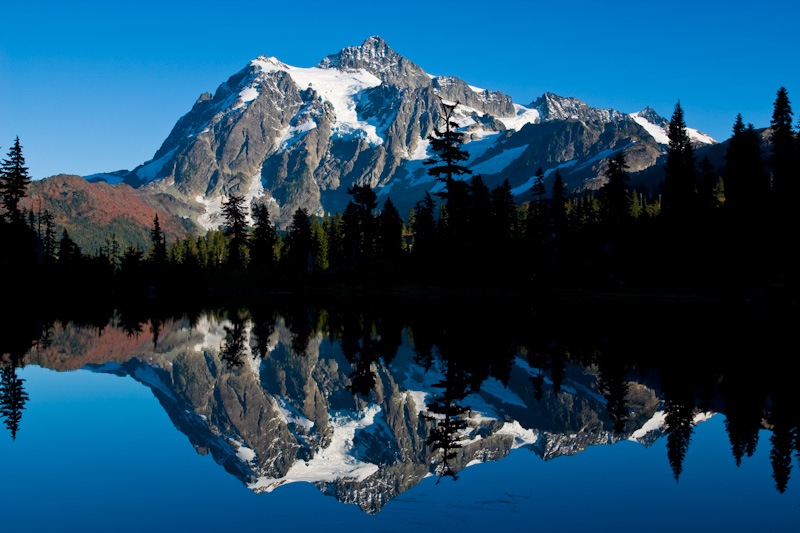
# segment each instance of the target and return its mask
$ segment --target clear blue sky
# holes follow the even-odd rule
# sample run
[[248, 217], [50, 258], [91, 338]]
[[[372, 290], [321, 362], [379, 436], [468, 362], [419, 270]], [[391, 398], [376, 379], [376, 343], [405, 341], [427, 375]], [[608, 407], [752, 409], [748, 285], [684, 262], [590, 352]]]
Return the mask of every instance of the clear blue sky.
[[272, 55], [294, 66], [312, 66], [327, 55], [376, 35], [431, 74], [457, 76], [476, 86], [506, 92], [516, 103], [527, 104], [546, 91], [580, 98], [593, 106], [635, 112], [649, 104], [668, 119], [680, 98], [688, 124], [721, 140], [727, 138], [737, 112], [758, 128], [768, 125], [777, 88], [785, 86], [800, 116], [800, 33], [800, 2], [777, 0], [649, 3], [640, 1], [574, 2], [459, 1], [450, 3], [410, 1], [395, 5], [388, 2], [249, 1], [227, 2], [150, 2], [48, 2], [30, 0], [3, 5], [0, 38], [0, 154], [4, 156], [17, 134], [34, 179], [62, 172], [82, 175], [133, 167], [151, 158], [180, 116], [185, 115], [201, 92], [210, 92], [260, 54]]

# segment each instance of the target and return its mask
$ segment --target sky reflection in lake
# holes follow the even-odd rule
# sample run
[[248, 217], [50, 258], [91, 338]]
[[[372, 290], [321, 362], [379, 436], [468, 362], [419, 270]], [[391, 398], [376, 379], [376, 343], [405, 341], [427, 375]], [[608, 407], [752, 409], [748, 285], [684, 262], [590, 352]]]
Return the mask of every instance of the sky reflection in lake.
[[99, 531], [236, 530], [306, 530], [347, 531], [358, 529], [385, 531], [434, 530], [478, 531], [501, 526], [524, 530], [574, 530], [615, 531], [632, 527], [653, 531], [795, 531], [800, 521], [800, 493], [795, 482], [779, 495], [770, 474], [768, 431], [763, 431], [754, 457], [745, 457], [740, 468], [735, 467], [721, 414], [696, 426], [678, 484], [672, 476], [663, 437], [648, 447], [625, 441], [608, 446], [592, 446], [574, 456], [562, 456], [546, 462], [526, 448], [514, 450], [505, 458], [462, 469], [457, 480], [428, 478], [393, 499], [376, 515], [365, 514], [358, 506], [343, 504], [304, 482], [280, 486], [271, 493], [255, 494], [211, 459], [196, 453], [186, 436], [177, 430], [149, 388], [131, 378], [81, 371], [60, 373], [32, 366], [19, 370], [30, 398], [15, 442], [6, 434], [0, 434], [0, 469], [4, 491], [4, 531]]

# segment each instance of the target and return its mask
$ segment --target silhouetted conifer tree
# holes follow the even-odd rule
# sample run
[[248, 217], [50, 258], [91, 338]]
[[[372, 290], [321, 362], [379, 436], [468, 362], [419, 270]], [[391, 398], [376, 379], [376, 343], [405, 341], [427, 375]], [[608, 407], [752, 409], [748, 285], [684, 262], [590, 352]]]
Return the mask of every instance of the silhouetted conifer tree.
[[412, 254], [419, 258], [426, 259], [431, 257], [435, 251], [436, 241], [436, 221], [434, 212], [435, 208], [435, 202], [427, 192], [425, 198], [417, 203], [414, 210], [415, 214], [412, 229], [414, 236]]
[[299, 273], [310, 273], [313, 267], [311, 225], [308, 213], [305, 208], [298, 208], [294, 213], [292, 222], [289, 228], [286, 243], [288, 247], [288, 264], [290, 268]]
[[664, 167], [666, 174], [664, 182], [664, 210], [673, 218], [687, 219], [692, 216], [696, 207], [696, 176], [694, 151], [686, 128], [683, 111], [678, 101], [671, 119], [668, 132], [669, 142], [667, 149], [667, 157]]
[[230, 237], [229, 249], [227, 259], [228, 265], [234, 268], [242, 267], [246, 264], [248, 253], [248, 239], [249, 235], [247, 223], [243, 196], [231, 195], [227, 201], [222, 203], [222, 214], [225, 220], [225, 234]]
[[513, 199], [511, 188], [507, 178], [502, 185], [498, 185], [492, 191], [491, 195], [494, 232], [495, 237], [503, 240], [508, 241], [516, 230], [517, 220], [517, 206]]
[[553, 231], [557, 236], [562, 236], [567, 228], [567, 194], [563, 179], [558, 170], [556, 169], [552, 189], [551, 216]]
[[251, 261], [250, 265], [254, 268], [263, 270], [272, 268], [275, 263], [275, 247], [277, 239], [277, 231], [270, 218], [267, 206], [262, 204], [256, 206], [253, 210], [253, 216], [255, 223], [251, 245], [250, 257]]
[[619, 228], [630, 220], [631, 205], [627, 182], [629, 178], [627, 172], [627, 164], [624, 152], [620, 149], [608, 162], [607, 175], [608, 181], [600, 190], [600, 219], [606, 226]]
[[734, 214], [738, 218], [758, 218], [763, 207], [769, 190], [769, 185], [764, 172], [758, 135], [750, 124], [746, 128], [739, 113], [733, 127], [733, 134], [730, 140], [726, 155], [725, 194], [725, 208]]
[[[436, 177], [438, 181], [445, 183], [447, 191], [451, 191], [455, 176], [466, 174], [472, 174], [470, 170], [459, 163], [469, 158], [468, 153], [460, 147], [464, 141], [464, 134], [457, 131], [458, 125], [453, 119], [454, 112], [459, 103], [450, 104], [440, 99], [443, 110], [442, 118], [444, 119], [445, 127], [444, 131], [434, 127], [434, 133], [428, 137], [431, 149], [437, 156], [424, 161], [424, 165], [433, 165], [428, 170], [428, 174]], [[449, 198], [446, 192], [443, 198]]]
[[17, 376], [15, 365], [8, 365], [3, 367], [0, 376], [0, 415], [15, 441], [22, 415], [28, 396], [23, 387], [24, 380]]
[[151, 246], [148, 255], [149, 261], [154, 265], [159, 266], [163, 266], [167, 264], [168, 254], [166, 239], [161, 227], [158, 215], [157, 213], [154, 219], [153, 226], [150, 233], [151, 241]]
[[402, 254], [403, 251], [402, 220], [396, 208], [390, 198], [387, 197], [380, 215], [379, 216], [379, 254], [381, 259], [389, 262], [397, 260]]
[[778, 90], [774, 104], [771, 123], [772, 133], [771, 141], [772, 149], [771, 159], [773, 172], [772, 177], [772, 189], [775, 197], [781, 206], [788, 206], [790, 202], [794, 202], [796, 198], [795, 192], [797, 187], [796, 149], [794, 134], [792, 130], [792, 117], [793, 113], [786, 88], [782, 87]]
[[693, 405], [689, 402], [684, 400], [666, 399], [665, 417], [667, 438], [667, 453], [669, 462], [677, 482], [682, 472], [685, 455], [688, 449], [693, 431], [692, 421], [693, 417]]
[[8, 153], [8, 158], [4, 160], [0, 164], [0, 195], [2, 195], [2, 204], [6, 211], [6, 215], [13, 221], [22, 221], [22, 214], [19, 208], [19, 202], [25, 197], [30, 180], [29, 176], [18, 137], [16, 137], [14, 144]]

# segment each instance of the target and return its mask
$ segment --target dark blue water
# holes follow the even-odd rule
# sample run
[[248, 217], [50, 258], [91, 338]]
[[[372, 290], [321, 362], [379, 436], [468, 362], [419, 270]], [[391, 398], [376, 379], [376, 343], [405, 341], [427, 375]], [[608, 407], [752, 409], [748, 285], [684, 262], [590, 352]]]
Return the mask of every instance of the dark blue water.
[[2, 531], [346, 531], [485, 531], [500, 528], [505, 531], [800, 531], [800, 483], [790, 483], [783, 495], [777, 491], [771, 474], [769, 432], [762, 430], [757, 451], [736, 468], [721, 413], [695, 426], [679, 482], [675, 481], [667, 456], [665, 437], [648, 446], [628, 441], [590, 447], [582, 452], [545, 461], [526, 447], [513, 450], [504, 458], [464, 468], [457, 479], [429, 477], [388, 502], [376, 515], [367, 514], [355, 505], [340, 502], [307, 483], [291, 483], [268, 493], [256, 494], [207, 455], [198, 454], [185, 434], [177, 430], [150, 388], [131, 378], [85, 371], [61, 372], [30, 366], [18, 370], [29, 396], [16, 440], [0, 430], [0, 470], [3, 499]]

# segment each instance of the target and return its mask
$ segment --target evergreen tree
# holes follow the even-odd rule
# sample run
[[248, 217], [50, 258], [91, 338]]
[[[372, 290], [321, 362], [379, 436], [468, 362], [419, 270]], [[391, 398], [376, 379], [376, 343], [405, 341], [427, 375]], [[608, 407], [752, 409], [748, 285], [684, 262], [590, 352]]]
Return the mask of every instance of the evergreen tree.
[[696, 200], [696, 176], [694, 151], [686, 128], [683, 111], [679, 101], [676, 105], [669, 125], [667, 155], [665, 166], [664, 195], [664, 210], [674, 218], [685, 218], [694, 212]]
[[493, 189], [491, 194], [492, 212], [494, 223], [494, 235], [498, 238], [504, 240], [509, 240], [516, 229], [517, 221], [517, 206], [513, 199], [510, 185], [507, 178], [502, 185], [499, 185]]
[[355, 263], [371, 262], [375, 254], [375, 248], [378, 235], [378, 224], [374, 214], [377, 207], [377, 195], [369, 184], [363, 186], [355, 185], [347, 190], [348, 194], [352, 195], [353, 199], [347, 206], [344, 214], [346, 247], [351, 260], [355, 259]]
[[258, 269], [271, 269], [275, 262], [275, 247], [277, 239], [277, 231], [270, 218], [267, 206], [262, 204], [256, 206], [253, 210], [253, 216], [255, 223], [251, 244], [251, 266]]
[[45, 210], [42, 215], [44, 222], [44, 235], [43, 239], [44, 243], [45, 261], [48, 263], [54, 263], [56, 256], [56, 234], [53, 214], [49, 211]]
[[139, 271], [144, 255], [141, 249], [130, 244], [126, 249], [122, 255], [120, 261], [120, 268], [123, 273], [129, 274]]
[[243, 196], [231, 195], [227, 202], [222, 202], [222, 214], [225, 220], [225, 233], [230, 238], [228, 258], [228, 264], [233, 267], [241, 267], [245, 265], [248, 253], [247, 246], [248, 235], [249, 236]]
[[796, 171], [795, 160], [795, 145], [794, 134], [792, 130], [792, 111], [787, 90], [782, 86], [778, 91], [774, 105], [773, 114], [771, 122], [772, 136], [771, 140], [772, 148], [772, 154], [771, 159], [773, 171], [772, 180], [772, 188], [774, 195], [783, 206], [788, 206], [790, 201], [794, 201], [794, 194], [797, 187], [794, 175]]
[[538, 243], [543, 242], [549, 233], [544, 198], [546, 191], [544, 183], [544, 171], [540, 166], [536, 171], [534, 184], [532, 186], [531, 191], [533, 195], [533, 200], [529, 203], [525, 223], [525, 233], [528, 239]]
[[306, 273], [310, 273], [313, 265], [312, 250], [312, 245], [311, 224], [308, 213], [305, 208], [298, 208], [294, 213], [292, 222], [289, 228], [287, 237], [288, 253], [287, 259], [289, 266], [297, 272]]
[[440, 99], [445, 127], [443, 131], [435, 127], [433, 134], [429, 136], [430, 147], [436, 155], [432, 158], [424, 161], [424, 165], [429, 165], [428, 174], [436, 177], [438, 181], [445, 184], [445, 190], [436, 194], [446, 200], [447, 204], [448, 214], [454, 224], [450, 226], [458, 231], [466, 230], [468, 211], [468, 188], [466, 183], [455, 179], [458, 175], [471, 174], [471, 171], [459, 163], [468, 160], [469, 156], [467, 152], [461, 148], [464, 142], [464, 134], [457, 131], [459, 126], [453, 119], [454, 112], [459, 103], [450, 104]]
[[665, 431], [667, 435], [667, 451], [669, 463], [672, 468], [675, 479], [678, 480], [682, 472], [685, 455], [688, 449], [693, 431], [692, 421], [693, 415], [693, 407], [689, 401], [682, 400], [666, 399], [665, 419], [666, 425]]
[[431, 257], [435, 250], [436, 240], [436, 222], [434, 217], [435, 207], [435, 203], [429, 193], [426, 193], [425, 198], [417, 202], [414, 209], [414, 213], [412, 231], [414, 236], [413, 243], [412, 254], [418, 258], [427, 259]]
[[338, 213], [330, 217], [326, 216], [323, 220], [323, 226], [325, 230], [328, 247], [328, 263], [330, 268], [342, 267], [345, 263], [345, 254], [343, 237], [344, 227], [344, 223], [342, 214]]
[[567, 227], [567, 194], [563, 179], [558, 170], [556, 170], [553, 183], [552, 192], [552, 197], [551, 216], [554, 233], [559, 236], [565, 232]]
[[148, 254], [148, 258], [153, 265], [160, 266], [167, 265], [168, 253], [166, 239], [160, 224], [158, 214], [156, 214], [154, 220], [153, 226], [150, 233], [151, 241], [151, 247]]
[[714, 167], [706, 154], [699, 164], [698, 201], [700, 209], [708, 211], [715, 209], [719, 206], [719, 202], [717, 192], [718, 176]]
[[313, 261], [313, 271], [320, 271], [326, 270], [329, 266], [327, 254], [328, 250], [327, 239], [323, 226], [318, 217], [312, 215], [310, 228], [311, 232], [311, 250]]
[[603, 223], [609, 226], [618, 227], [624, 225], [630, 218], [631, 205], [629, 192], [626, 183], [629, 178], [627, 172], [627, 164], [624, 152], [620, 149], [608, 162], [607, 175], [608, 181], [600, 190], [600, 218]]
[[79, 247], [71, 238], [66, 228], [64, 228], [62, 234], [58, 247], [58, 260], [60, 265], [69, 267], [70, 266], [74, 266], [81, 258], [81, 252]]
[[491, 195], [489, 189], [485, 184], [480, 174], [471, 178], [469, 188], [470, 201], [469, 202], [469, 233], [475, 242], [484, 242], [490, 238], [490, 225], [486, 222], [492, 219], [492, 204]]
[[401, 256], [403, 249], [403, 240], [402, 229], [403, 223], [398, 211], [389, 197], [387, 197], [381, 213], [378, 218], [379, 224], [379, 236], [378, 243], [379, 257], [383, 260], [389, 262], [396, 260]]
[[106, 240], [105, 249], [105, 254], [108, 259], [109, 264], [115, 273], [119, 267], [120, 253], [120, 246], [118, 241], [116, 237], [116, 233], [112, 233], [112, 237]]
[[3, 366], [0, 376], [0, 415], [4, 420], [5, 424], [14, 440], [18, 431], [22, 413], [28, 400], [28, 396], [23, 387], [24, 380], [19, 378], [16, 373], [16, 369], [13, 365]]
[[449, 187], [453, 181], [455, 176], [466, 174], [471, 174], [471, 171], [459, 163], [468, 159], [468, 153], [460, 147], [464, 141], [464, 134], [457, 131], [458, 125], [453, 119], [454, 112], [459, 103], [447, 104], [440, 99], [443, 110], [443, 117], [445, 124], [444, 132], [435, 127], [433, 134], [428, 137], [430, 147], [437, 155], [430, 159], [424, 161], [424, 165], [433, 165], [428, 170], [428, 174], [436, 177], [438, 181], [443, 182]]
[[746, 127], [739, 113], [733, 127], [733, 134], [730, 140], [726, 155], [725, 194], [725, 208], [739, 216], [744, 216], [746, 211], [750, 211], [753, 215], [759, 216], [752, 212], [752, 208], [763, 204], [768, 194], [769, 185], [764, 172], [758, 135], [751, 124]]
[[19, 203], [26, 194], [30, 180], [18, 136], [8, 154], [8, 159], [3, 160], [0, 166], [0, 195], [2, 195], [2, 204], [6, 211], [6, 215], [13, 221], [22, 221], [22, 215], [19, 209]]

